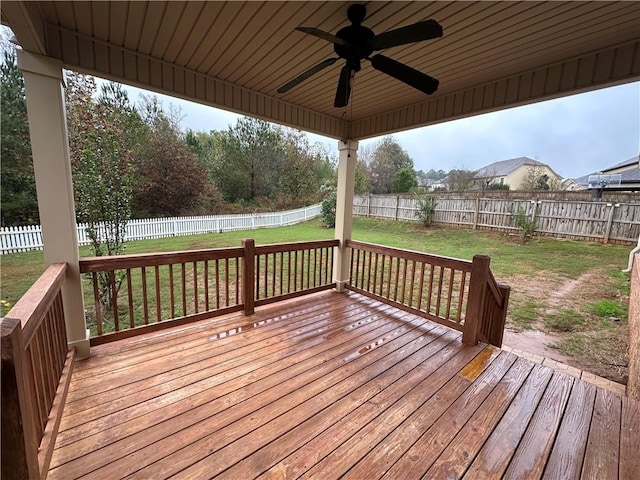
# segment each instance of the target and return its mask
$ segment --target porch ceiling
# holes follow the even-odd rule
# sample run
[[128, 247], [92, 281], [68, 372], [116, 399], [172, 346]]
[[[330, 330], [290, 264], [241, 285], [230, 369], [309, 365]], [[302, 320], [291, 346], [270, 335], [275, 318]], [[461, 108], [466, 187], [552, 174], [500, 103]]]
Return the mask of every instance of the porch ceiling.
[[640, 3], [631, 2], [366, 2], [368, 16], [363, 23], [378, 33], [432, 17], [444, 26], [444, 38], [385, 50], [384, 54], [440, 79], [440, 89], [429, 97], [375, 70], [366, 61], [356, 77], [351, 102], [344, 110], [332, 107], [341, 61], [281, 96], [276, 89], [300, 73], [334, 54], [331, 44], [294, 30], [297, 25], [312, 26], [333, 33], [347, 24], [346, 11], [351, 2], [38, 2], [2, 1], [2, 22], [12, 28], [23, 49], [60, 59], [66, 67], [132, 85], [337, 138], [364, 138], [639, 79], [640, 75]]

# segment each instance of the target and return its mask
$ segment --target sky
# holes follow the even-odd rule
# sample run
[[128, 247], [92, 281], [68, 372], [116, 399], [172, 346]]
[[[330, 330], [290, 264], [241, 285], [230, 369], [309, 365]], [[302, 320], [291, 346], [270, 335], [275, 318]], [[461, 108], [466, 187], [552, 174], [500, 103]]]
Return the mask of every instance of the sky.
[[[475, 170], [497, 161], [526, 156], [547, 164], [562, 177], [575, 178], [601, 170], [640, 154], [640, 81], [533, 104], [401, 132], [392, 135], [413, 159], [415, 170], [441, 169], [447, 171], [456, 168]], [[230, 112], [158, 94], [166, 108], [170, 103], [180, 107], [183, 117], [182, 128], [199, 131], [222, 130], [235, 123], [240, 116]], [[337, 156], [337, 140], [312, 134], [308, 134], [311, 141], [323, 143], [331, 154]], [[149, 95], [149, 92], [127, 86], [132, 100], [137, 101], [140, 93]], [[379, 141], [379, 137], [360, 142], [361, 147]]]

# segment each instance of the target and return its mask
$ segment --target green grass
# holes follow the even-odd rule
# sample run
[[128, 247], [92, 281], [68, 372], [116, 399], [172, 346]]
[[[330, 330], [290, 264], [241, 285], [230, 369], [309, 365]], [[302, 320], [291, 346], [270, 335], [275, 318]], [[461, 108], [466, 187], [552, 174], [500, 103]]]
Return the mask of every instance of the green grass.
[[556, 312], [546, 315], [543, 320], [545, 325], [551, 330], [557, 332], [574, 332], [587, 324], [587, 320], [584, 315], [570, 308], [561, 308]]
[[601, 300], [591, 305], [590, 310], [593, 314], [606, 319], [613, 317], [622, 319], [626, 319], [628, 315], [628, 307], [620, 301], [612, 300], [604, 300]]
[[537, 300], [529, 298], [525, 298], [522, 300], [515, 298], [510, 303], [509, 308], [511, 320], [511, 326], [514, 331], [520, 331], [533, 329], [540, 316], [541, 309], [544, 308], [544, 304]]

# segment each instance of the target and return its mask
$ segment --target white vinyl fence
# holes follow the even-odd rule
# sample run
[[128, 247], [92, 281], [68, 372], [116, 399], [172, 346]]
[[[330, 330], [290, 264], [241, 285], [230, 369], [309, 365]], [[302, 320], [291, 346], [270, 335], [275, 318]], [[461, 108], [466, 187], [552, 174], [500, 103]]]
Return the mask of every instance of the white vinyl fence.
[[[218, 233], [242, 230], [250, 230], [258, 228], [283, 226], [296, 224], [319, 216], [321, 212], [321, 205], [318, 204], [294, 210], [279, 212], [247, 214], [145, 219], [132, 220], [128, 222], [126, 240], [138, 240], [207, 233]], [[43, 249], [41, 226], [37, 225], [0, 228], [0, 254], [23, 252]], [[86, 224], [78, 224], [77, 229], [79, 244], [86, 245], [90, 243], [86, 231]]]

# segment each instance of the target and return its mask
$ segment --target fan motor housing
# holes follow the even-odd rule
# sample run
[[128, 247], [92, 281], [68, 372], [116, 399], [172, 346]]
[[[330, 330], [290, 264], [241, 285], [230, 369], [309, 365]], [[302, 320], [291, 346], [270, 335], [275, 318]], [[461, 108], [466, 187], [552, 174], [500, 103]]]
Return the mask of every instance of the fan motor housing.
[[370, 56], [374, 49], [368, 44], [375, 36], [374, 32], [370, 29], [361, 25], [350, 25], [339, 30], [335, 35], [350, 45], [344, 45], [334, 44], [334, 50], [339, 57], [346, 59], [352, 68], [356, 71], [360, 70], [360, 61]]

